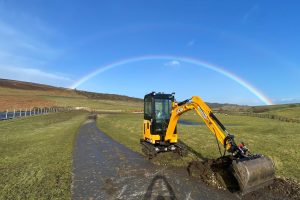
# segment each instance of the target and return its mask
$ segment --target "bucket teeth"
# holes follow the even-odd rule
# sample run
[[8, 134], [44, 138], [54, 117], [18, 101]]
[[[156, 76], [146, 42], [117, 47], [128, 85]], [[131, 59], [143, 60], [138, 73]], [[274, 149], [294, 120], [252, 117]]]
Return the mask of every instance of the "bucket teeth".
[[267, 157], [262, 156], [255, 158], [251, 159], [237, 160], [233, 160], [231, 168], [232, 166], [233, 173], [239, 184], [240, 190], [242, 195], [253, 191], [263, 187], [269, 185], [273, 182], [274, 178], [275, 171], [274, 169], [274, 165], [271, 159]]

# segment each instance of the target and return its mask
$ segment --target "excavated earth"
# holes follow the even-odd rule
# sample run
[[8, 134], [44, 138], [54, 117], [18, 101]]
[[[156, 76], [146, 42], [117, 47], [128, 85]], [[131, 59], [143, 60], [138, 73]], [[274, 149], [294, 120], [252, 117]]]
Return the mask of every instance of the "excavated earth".
[[72, 199], [205, 199], [209, 200], [214, 199], [243, 199], [247, 200], [272, 199], [300, 199], [299, 186], [294, 182], [290, 180], [278, 179], [270, 186], [261, 189], [243, 196], [234, 191], [234, 187], [229, 189], [224, 188], [219, 182], [218, 176], [208, 167], [212, 166], [206, 161], [203, 165], [196, 162], [190, 164], [189, 168], [178, 168], [156, 165], [147, 160], [141, 155], [130, 150], [124, 146], [113, 140], [98, 129], [94, 119], [89, 119], [80, 129], [77, 138], [73, 158]]
[[[239, 193], [238, 189], [239, 190], [237, 182], [234, 177], [225, 170], [216, 169], [215, 165], [215, 160], [209, 160], [202, 161], [194, 161], [190, 163], [187, 169], [190, 176], [196, 177], [200, 179], [208, 185], [217, 188], [221, 190], [228, 190], [234, 193]], [[294, 199], [292, 200], [300, 199], [300, 187], [299, 183], [289, 179], [279, 178], [275, 178], [273, 184], [242, 196], [239, 198], [247, 200], [274, 199]]]

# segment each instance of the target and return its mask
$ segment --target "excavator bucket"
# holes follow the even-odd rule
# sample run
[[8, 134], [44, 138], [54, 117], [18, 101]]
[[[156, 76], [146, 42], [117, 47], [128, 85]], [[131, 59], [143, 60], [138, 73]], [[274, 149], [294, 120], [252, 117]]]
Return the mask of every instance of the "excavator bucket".
[[254, 191], [265, 186], [269, 185], [273, 182], [275, 170], [274, 169], [274, 165], [271, 159], [267, 157], [261, 156], [256, 158], [244, 160], [235, 160], [232, 162], [232, 166], [233, 174], [237, 180], [239, 185], [241, 194], [243, 195], [250, 192]]

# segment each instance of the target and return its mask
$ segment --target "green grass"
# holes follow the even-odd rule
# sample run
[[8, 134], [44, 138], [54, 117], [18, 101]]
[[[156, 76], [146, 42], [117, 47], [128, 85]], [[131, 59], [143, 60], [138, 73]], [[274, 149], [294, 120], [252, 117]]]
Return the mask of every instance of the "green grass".
[[[296, 104], [286, 104], [278, 105], [264, 106], [250, 107], [246, 108], [247, 112], [252, 112], [260, 114], [268, 114], [285, 117], [293, 119], [300, 119], [300, 104], [298, 103]], [[260, 112], [254, 112], [255, 110], [258, 111], [262, 111]]]
[[291, 105], [284, 107], [286, 108], [276, 110], [272, 110], [267, 113], [269, 113], [275, 115], [282, 116], [295, 119], [300, 119], [300, 106], [299, 104], [297, 105]]
[[67, 113], [54, 113], [47, 115], [24, 118], [6, 121], [0, 121], [0, 183], [0, 199], [71, 199], [71, 194], [70, 188], [71, 182], [71, 175], [72, 153], [74, 143], [77, 130], [86, 117], [86, 114], [81, 112], [69, 112]]
[[82, 107], [87, 107], [92, 109], [109, 110], [122, 110], [126, 111], [131, 110], [141, 110], [142, 108], [142, 102], [140, 103], [135, 102], [131, 101], [108, 100], [89, 99], [85, 97], [70, 97], [50, 96], [47, 96], [43, 97], [47, 100], [50, 100], [56, 102], [56, 104], [61, 106]]
[[[300, 124], [296, 123], [279, 122], [275, 120], [244, 116], [237, 116], [223, 115], [219, 114], [218, 117], [225, 125], [229, 125], [227, 128], [230, 133], [234, 134], [237, 142], [244, 141], [253, 153], [259, 153], [267, 155], [271, 157], [275, 163], [276, 173], [279, 176], [291, 177], [299, 181], [300, 179], [300, 171], [299, 167], [300, 159], [299, 153], [300, 133]], [[111, 114], [107, 115], [100, 115], [97, 123], [99, 128], [111, 137], [135, 151], [141, 153], [139, 142], [142, 132], [142, 126], [143, 116], [140, 114]], [[204, 126], [188, 126], [179, 124], [178, 127], [179, 136], [181, 140], [205, 158], [215, 158], [220, 156], [214, 135]], [[190, 112], [189, 114], [183, 116], [183, 119], [195, 121], [199, 121], [197, 116]]]

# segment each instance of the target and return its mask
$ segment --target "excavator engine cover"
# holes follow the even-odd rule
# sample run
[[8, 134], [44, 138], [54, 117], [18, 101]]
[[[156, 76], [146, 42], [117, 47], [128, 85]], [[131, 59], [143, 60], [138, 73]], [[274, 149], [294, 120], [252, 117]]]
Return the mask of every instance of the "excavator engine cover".
[[258, 157], [238, 160], [233, 160], [232, 165], [233, 174], [239, 183], [240, 191], [242, 195], [253, 191], [268, 185], [272, 183], [274, 178], [275, 171], [274, 169], [274, 165], [271, 159], [267, 157], [263, 156], [256, 156]]

